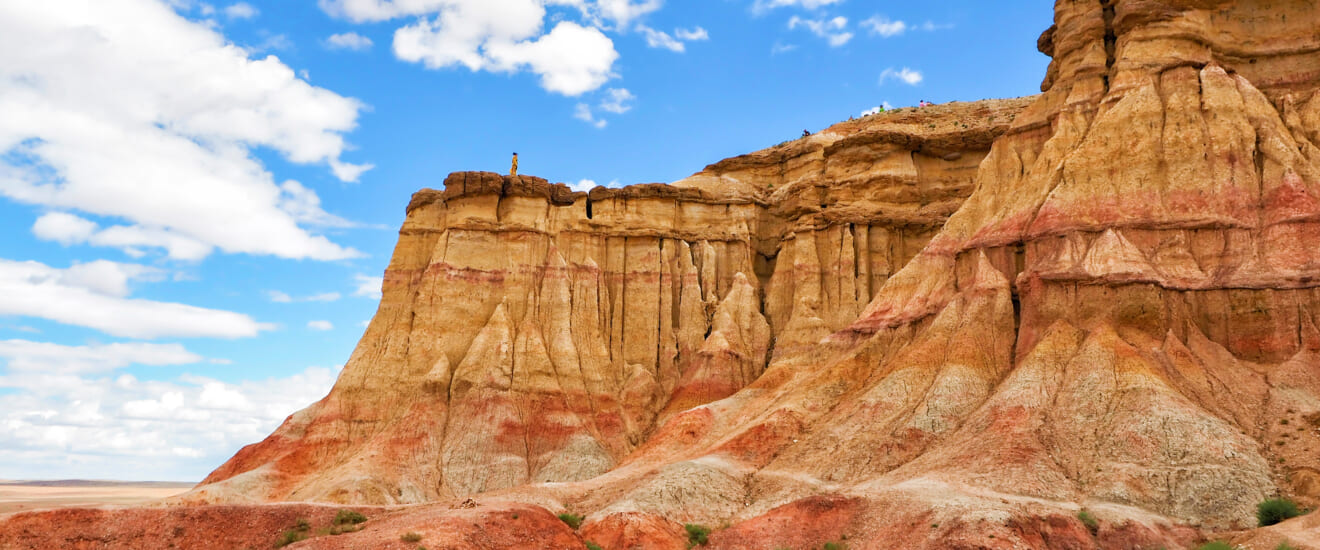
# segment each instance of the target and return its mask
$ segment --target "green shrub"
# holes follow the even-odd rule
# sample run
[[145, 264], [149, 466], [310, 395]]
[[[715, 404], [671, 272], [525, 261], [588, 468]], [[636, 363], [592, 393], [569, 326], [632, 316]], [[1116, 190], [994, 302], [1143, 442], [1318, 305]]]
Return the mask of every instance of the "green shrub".
[[585, 545], [588, 550], [604, 550], [601, 546], [593, 542], [589, 541], [585, 541]]
[[282, 547], [304, 540], [308, 537], [304, 532], [296, 530], [289, 530], [284, 532], [276, 542], [276, 547]]
[[296, 521], [295, 528], [297, 531], [304, 532], [310, 531], [311, 527], [310, 522], [304, 518]]
[[1301, 513], [1296, 504], [1290, 500], [1282, 498], [1266, 500], [1257, 505], [1257, 516], [1259, 524], [1262, 527], [1273, 525], [1300, 515]]
[[702, 525], [694, 524], [685, 524], [684, 526], [689, 538], [689, 548], [700, 545], [704, 546], [708, 544], [708, 539], [711, 529]]
[[1078, 513], [1077, 517], [1087, 528], [1094, 537], [1098, 533], [1099, 527], [1099, 521], [1087, 510], [1082, 508]]
[[830, 542], [824, 543], [822, 550], [846, 550], [846, 546], [844, 543], [836, 542]]
[[362, 513], [345, 509], [340, 509], [337, 513], [333, 521], [333, 524], [338, 526], [359, 524], [368, 520]]
[[1296, 547], [1292, 546], [1288, 541], [1280, 542], [1275, 548], [1275, 550], [1297, 550]]
[[558, 515], [557, 517], [574, 530], [576, 530], [580, 527], [586, 517], [582, 515], [577, 515], [567, 512]]
[[420, 534], [415, 532], [409, 532], [401, 535], [400, 540], [404, 542], [412, 543], [419, 542], [424, 537]]
[[1214, 541], [1212, 542], [1206, 543], [1198, 547], [1197, 550], [1234, 550], [1233, 546], [1221, 541]]

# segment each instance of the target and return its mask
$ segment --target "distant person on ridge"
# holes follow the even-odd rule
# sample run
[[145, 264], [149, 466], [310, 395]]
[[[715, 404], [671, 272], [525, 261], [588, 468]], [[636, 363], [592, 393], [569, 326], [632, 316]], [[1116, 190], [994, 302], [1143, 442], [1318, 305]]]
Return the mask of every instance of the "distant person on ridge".
[[518, 154], [514, 151], [512, 158], [512, 164], [510, 174], [512, 176], [516, 176], [518, 171]]
[[804, 129], [802, 137], [808, 137], [812, 134], [809, 131]]

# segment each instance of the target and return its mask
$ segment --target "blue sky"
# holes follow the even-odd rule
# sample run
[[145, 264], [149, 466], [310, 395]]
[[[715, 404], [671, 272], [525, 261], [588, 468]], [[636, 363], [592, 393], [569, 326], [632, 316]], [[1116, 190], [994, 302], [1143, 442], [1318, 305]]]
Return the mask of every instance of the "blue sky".
[[1036, 37], [1052, 22], [1050, 2], [795, 0], [304, 0], [50, 0], [0, 5], [0, 242], [0, 478], [199, 479], [246, 443], [262, 438], [288, 414], [325, 394], [376, 308], [380, 281], [410, 194], [459, 170], [507, 171], [510, 152], [520, 152], [521, 172], [581, 186], [675, 181], [723, 158], [763, 148], [878, 106], [1035, 94], [1048, 59], [1034, 50]]

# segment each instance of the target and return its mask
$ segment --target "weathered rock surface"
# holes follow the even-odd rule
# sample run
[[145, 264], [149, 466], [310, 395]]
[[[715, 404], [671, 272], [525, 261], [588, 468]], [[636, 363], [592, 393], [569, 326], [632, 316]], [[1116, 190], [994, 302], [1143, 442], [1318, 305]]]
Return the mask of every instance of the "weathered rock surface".
[[857, 121], [766, 151], [725, 161], [674, 185], [652, 184], [579, 193], [535, 177], [459, 172], [448, 177], [443, 191], [423, 190], [414, 196], [384, 283], [382, 305], [333, 391], [321, 402], [295, 415], [266, 441], [246, 449], [208, 478], [188, 501], [303, 500], [387, 504], [454, 498], [536, 482], [582, 481], [616, 467], [670, 416], [732, 395], [761, 377], [771, 357], [808, 352], [821, 338], [852, 323], [889, 275], [919, 251], [972, 188], [976, 165], [1028, 100], [1008, 100], [942, 107]]
[[[577, 194], [535, 178], [464, 172], [413, 198], [385, 284], [382, 306], [332, 393], [226, 463], [185, 499], [190, 502], [306, 500], [380, 504], [462, 499], [473, 494], [587, 514], [585, 531], [615, 547], [673, 544], [678, 523], [727, 526], [710, 537], [717, 549], [816, 545], [845, 536], [853, 548], [1186, 548], [1214, 531], [1252, 527], [1256, 502], [1280, 495], [1320, 505], [1320, 34], [1320, 10], [1311, 0], [1057, 0], [1054, 25], [1037, 44], [1052, 60], [1039, 97], [903, 111], [839, 124], [817, 135], [721, 162], [683, 181]], [[1314, 517], [1239, 539], [1317, 545], [1298, 525], [1314, 525]], [[1093, 532], [1076, 519], [1081, 508], [1100, 520]]]

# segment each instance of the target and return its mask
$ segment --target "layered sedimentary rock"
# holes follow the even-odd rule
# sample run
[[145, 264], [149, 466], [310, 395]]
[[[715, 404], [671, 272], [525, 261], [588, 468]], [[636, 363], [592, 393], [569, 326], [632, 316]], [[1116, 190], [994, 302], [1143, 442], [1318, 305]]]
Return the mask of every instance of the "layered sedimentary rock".
[[578, 193], [536, 177], [457, 172], [446, 179], [443, 191], [423, 190], [414, 196], [384, 283], [382, 305], [328, 398], [293, 417], [265, 442], [245, 449], [208, 479], [196, 499], [305, 499], [374, 503], [416, 502], [462, 496], [529, 483], [584, 480], [607, 472], [645, 440], [659, 422], [675, 413], [729, 396], [760, 377], [772, 354], [803, 347], [852, 322], [890, 274], [918, 252], [971, 190], [976, 165], [1028, 100], [1009, 100], [950, 106], [841, 124], [817, 135], [717, 164], [674, 185], [650, 184]]
[[[1320, 496], [1320, 240], [1320, 12], [1312, 1], [1060, 0], [1038, 48], [1053, 58], [1040, 97], [914, 110], [839, 124], [819, 135], [722, 162], [680, 182], [577, 194], [535, 179], [469, 173], [452, 175], [444, 190], [415, 196], [386, 283], [382, 307], [332, 394], [224, 465], [191, 498], [313, 499], [352, 502], [408, 502], [488, 493], [589, 514], [589, 533], [617, 525], [659, 536], [682, 522], [732, 525], [712, 538], [721, 547], [777, 546], [800, 518], [830, 515], [840, 530], [809, 535], [912, 547], [1181, 546], [1195, 539], [1195, 530], [1251, 525], [1255, 503], [1280, 493], [1314, 505]], [[1078, 508], [1091, 509], [1101, 526], [1089, 534], [1075, 518]]]

